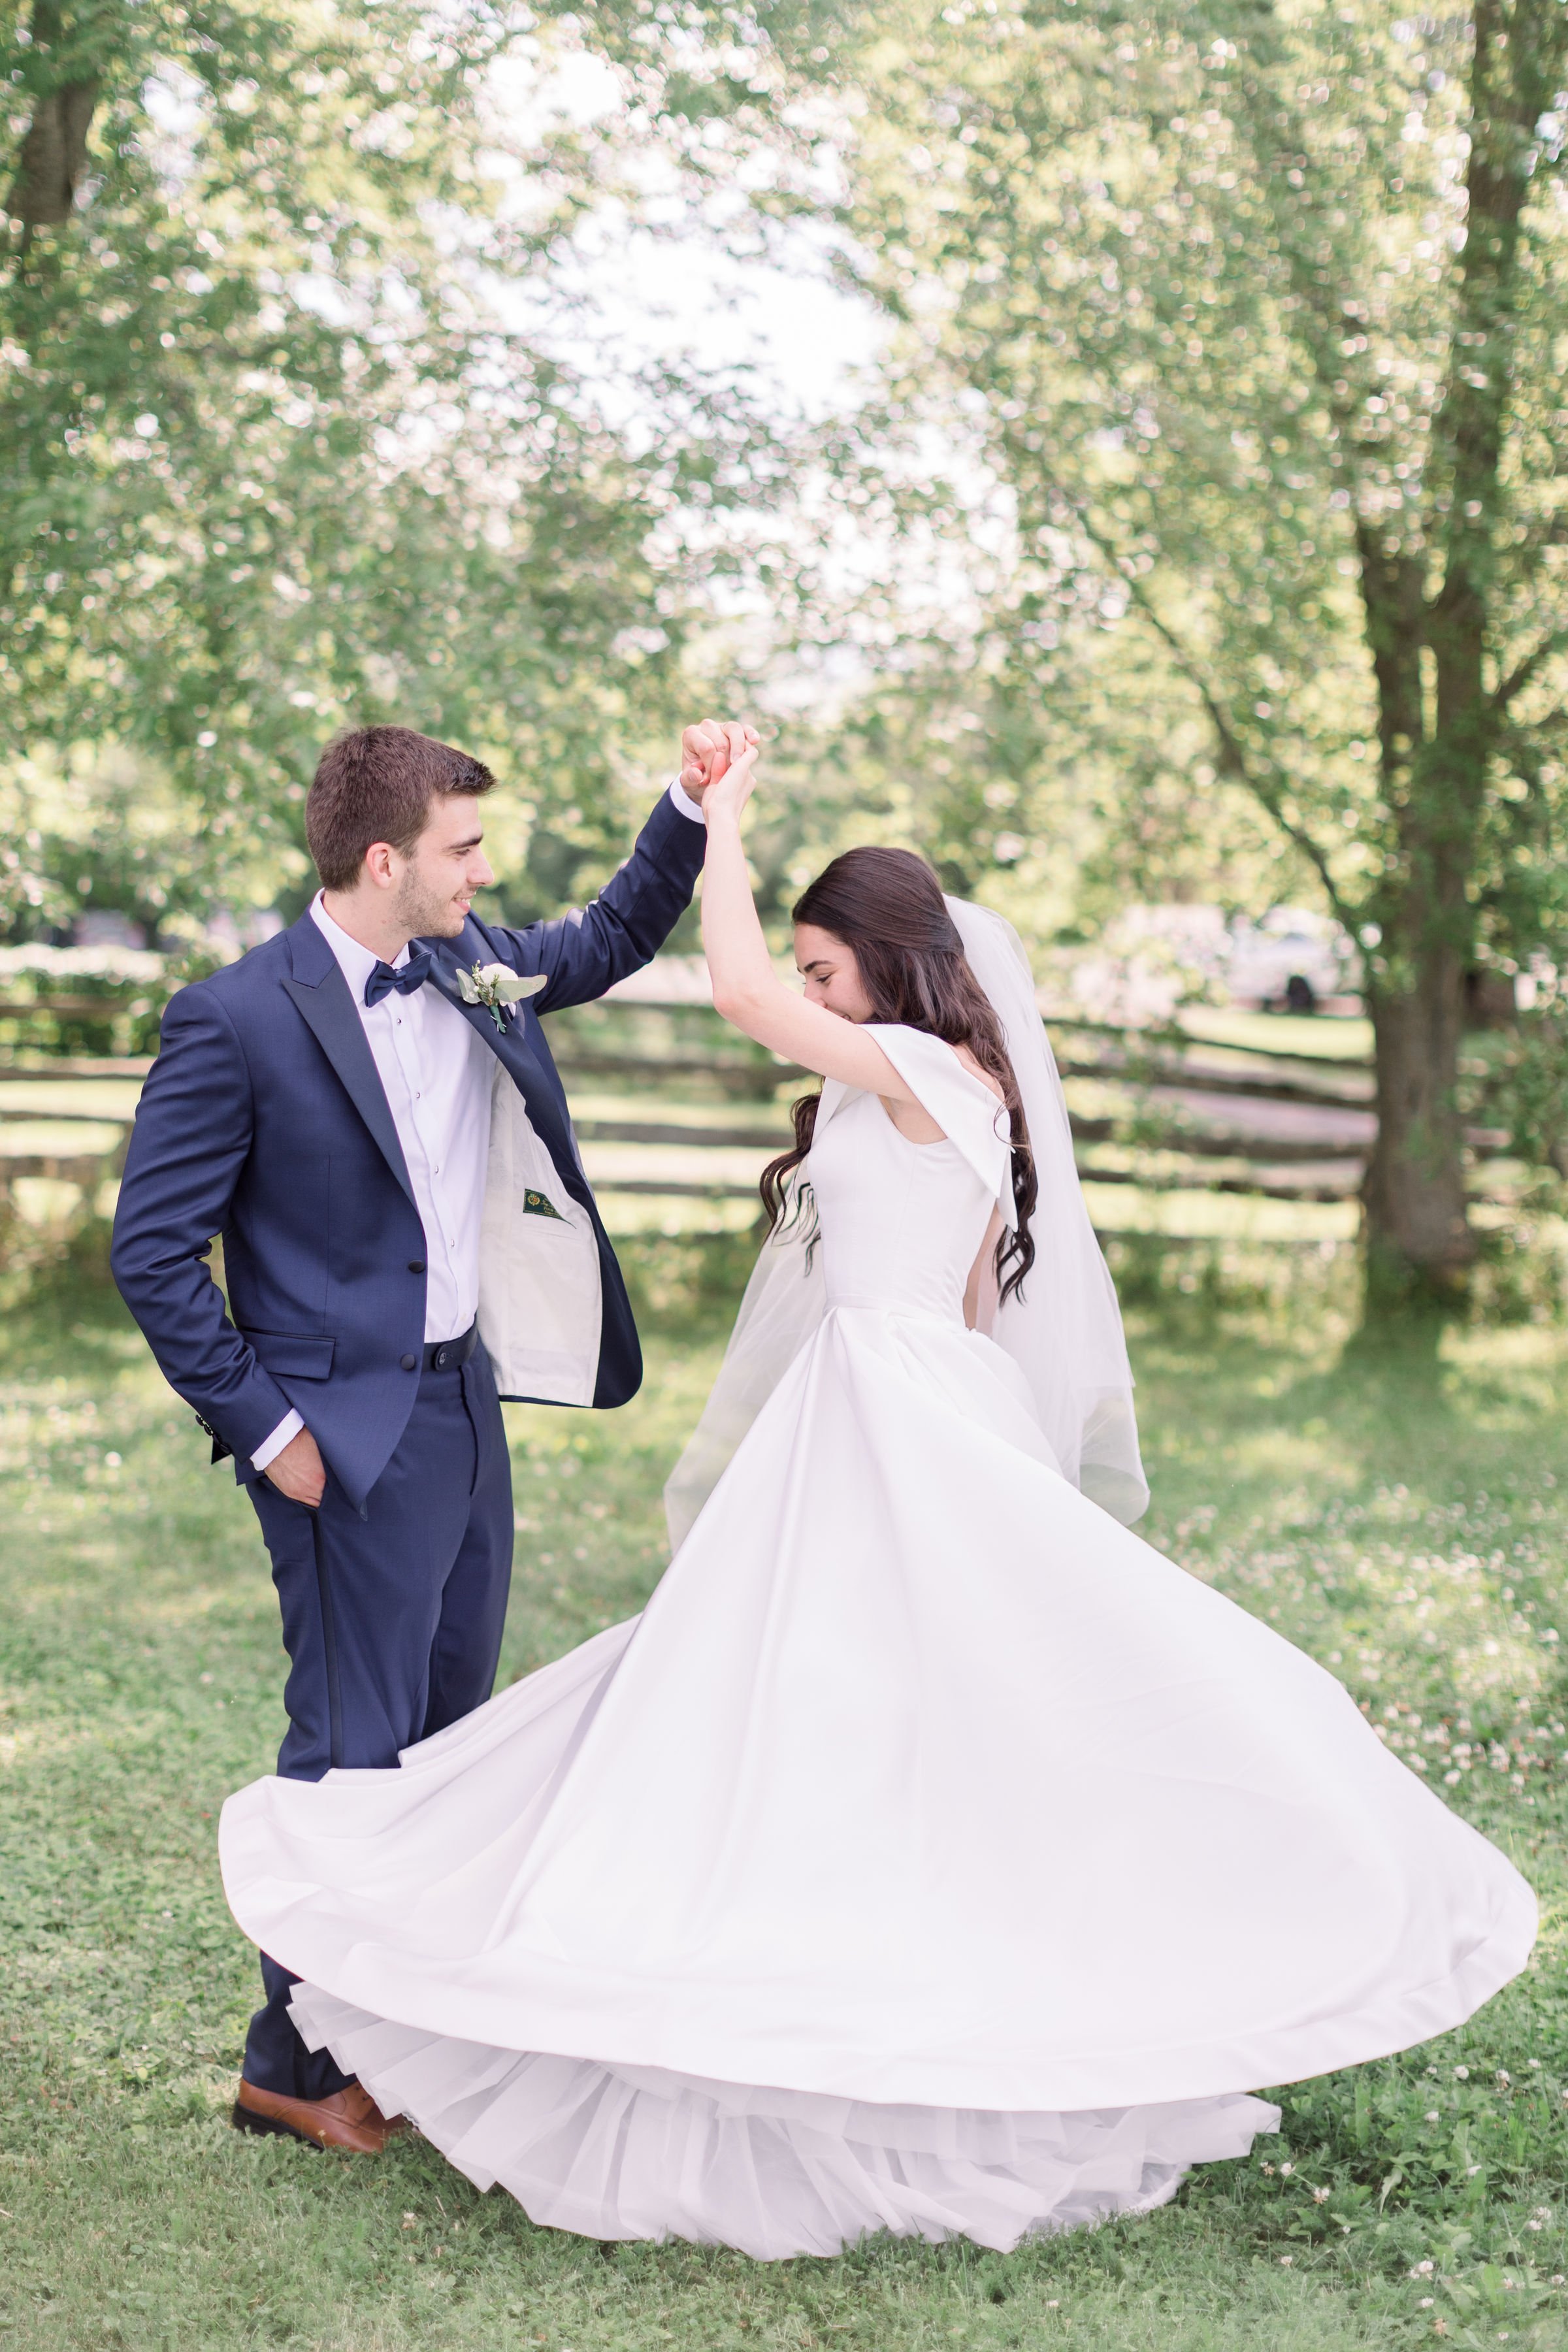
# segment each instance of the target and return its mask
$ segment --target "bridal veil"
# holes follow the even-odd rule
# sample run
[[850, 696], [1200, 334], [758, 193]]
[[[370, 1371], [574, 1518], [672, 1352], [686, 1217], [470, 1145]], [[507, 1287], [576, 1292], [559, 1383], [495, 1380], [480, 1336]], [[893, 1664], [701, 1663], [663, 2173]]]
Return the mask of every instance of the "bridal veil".
[[[1030, 1223], [1037, 1256], [1024, 1285], [999, 1308], [990, 1335], [1026, 1374], [1044, 1431], [1064, 1475], [1114, 1517], [1130, 1526], [1148, 1507], [1132, 1401], [1133, 1384], [1115, 1290], [1082, 1198], [1061, 1081], [1037, 1006], [1033, 975], [1017, 932], [1004, 918], [972, 902], [948, 897], [945, 902], [963, 942], [966, 961], [998, 1016], [1022, 1102], [1036, 1165], [1038, 1199]], [[796, 1217], [770, 1235], [752, 1271], [721, 1370], [696, 1431], [665, 1486], [671, 1547], [678, 1549], [759, 1411], [826, 1313], [820, 1255], [811, 1248], [811, 1219]], [[1010, 1186], [1005, 1180], [999, 1202], [1005, 1222], [1015, 1222]], [[845, 1091], [829, 1081], [819, 1120]]]

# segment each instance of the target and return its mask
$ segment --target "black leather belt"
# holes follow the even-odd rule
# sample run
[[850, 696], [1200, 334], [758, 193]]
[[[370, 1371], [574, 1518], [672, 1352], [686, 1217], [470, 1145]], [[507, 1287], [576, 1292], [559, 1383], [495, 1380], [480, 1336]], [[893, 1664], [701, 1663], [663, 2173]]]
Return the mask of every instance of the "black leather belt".
[[472, 1356], [479, 1343], [477, 1321], [464, 1334], [458, 1338], [442, 1342], [426, 1343], [423, 1350], [422, 1370], [435, 1371], [462, 1366]]

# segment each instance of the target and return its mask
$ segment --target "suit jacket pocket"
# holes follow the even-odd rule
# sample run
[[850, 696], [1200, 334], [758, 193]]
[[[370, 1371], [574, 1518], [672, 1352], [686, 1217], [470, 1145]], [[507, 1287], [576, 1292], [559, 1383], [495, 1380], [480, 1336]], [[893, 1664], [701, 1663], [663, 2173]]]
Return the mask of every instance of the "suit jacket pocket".
[[302, 1379], [325, 1380], [330, 1376], [336, 1340], [330, 1335], [298, 1335], [271, 1333], [251, 1330], [244, 1334], [262, 1366], [268, 1371]]

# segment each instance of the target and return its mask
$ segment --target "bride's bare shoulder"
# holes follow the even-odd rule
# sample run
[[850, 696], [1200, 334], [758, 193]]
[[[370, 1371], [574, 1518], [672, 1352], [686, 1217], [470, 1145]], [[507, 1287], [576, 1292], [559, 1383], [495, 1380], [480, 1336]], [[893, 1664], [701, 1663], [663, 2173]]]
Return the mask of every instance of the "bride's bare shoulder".
[[1004, 1092], [1001, 1082], [980, 1064], [971, 1050], [964, 1045], [955, 1044], [952, 1049], [964, 1069], [977, 1079], [1000, 1099]]

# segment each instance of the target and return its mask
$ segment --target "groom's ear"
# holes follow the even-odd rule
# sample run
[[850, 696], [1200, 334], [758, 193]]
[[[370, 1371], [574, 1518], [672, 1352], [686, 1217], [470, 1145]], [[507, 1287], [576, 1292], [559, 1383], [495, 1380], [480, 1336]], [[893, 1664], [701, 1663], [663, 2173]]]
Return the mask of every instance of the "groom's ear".
[[400, 876], [402, 859], [394, 845], [384, 841], [374, 841], [366, 848], [356, 880], [362, 882], [368, 880], [373, 886], [385, 889], [395, 887]]

